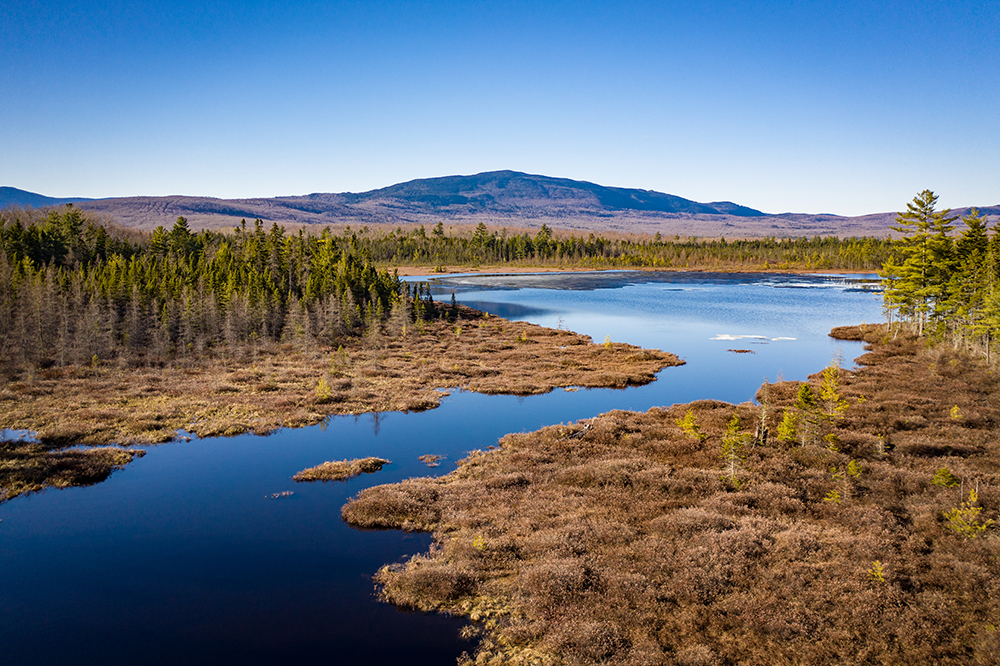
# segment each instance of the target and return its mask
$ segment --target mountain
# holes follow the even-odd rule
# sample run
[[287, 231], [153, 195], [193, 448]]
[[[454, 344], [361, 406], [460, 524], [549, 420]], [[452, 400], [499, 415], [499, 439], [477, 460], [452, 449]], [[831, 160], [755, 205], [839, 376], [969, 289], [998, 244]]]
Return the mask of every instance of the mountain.
[[403, 201], [418, 206], [436, 208], [464, 208], [469, 212], [498, 212], [511, 209], [536, 208], [597, 212], [616, 211], [646, 211], [670, 213], [709, 214], [726, 214], [740, 216], [764, 216], [762, 212], [729, 202], [699, 203], [678, 196], [647, 190], [607, 187], [588, 182], [534, 175], [511, 171], [496, 171], [467, 176], [452, 176], [415, 180], [363, 193], [342, 195], [348, 204], [385, 200]]
[[87, 201], [91, 201], [91, 199], [81, 198], [56, 198], [45, 196], [11, 187], [0, 187], [0, 209], [8, 207], [16, 207], [35, 208]]
[[[469, 175], [419, 179], [361, 193], [326, 193], [268, 198], [228, 199], [180, 196], [97, 199], [55, 199], [10, 188], [0, 188], [0, 208], [11, 205], [32, 207], [54, 205], [71, 201], [86, 210], [111, 218], [123, 226], [151, 229], [159, 225], [170, 226], [180, 216], [187, 218], [192, 228], [224, 229], [256, 219], [294, 227], [320, 224], [410, 226], [444, 224], [456, 227], [481, 223], [511, 229], [538, 228], [544, 223], [555, 229], [604, 233], [659, 233], [669, 236], [728, 237], [858, 236], [867, 235], [886, 236], [897, 214], [890, 212], [856, 217], [788, 213], [773, 215], [731, 202], [702, 203], [669, 194], [648, 190], [608, 187], [586, 182], [511, 171], [498, 171]], [[1000, 205], [981, 209], [988, 216], [1000, 215]], [[969, 209], [953, 211], [961, 216]]]
[[129, 197], [94, 200], [50, 198], [6, 187], [0, 194], [0, 207], [11, 205], [39, 207], [69, 202], [86, 202], [83, 208], [112, 216], [124, 225], [148, 228], [161, 224], [170, 224], [181, 214], [198, 226], [215, 226], [212, 222], [228, 225], [242, 218], [298, 224], [335, 223], [358, 223], [367, 224], [423, 222], [427, 215], [457, 221], [472, 217], [509, 218], [513, 223], [522, 220], [531, 227], [531, 220], [608, 218], [630, 213], [654, 213], [698, 215], [764, 216], [762, 212], [730, 202], [700, 203], [677, 196], [648, 190], [608, 187], [587, 182], [507, 171], [498, 171], [466, 176], [452, 176], [414, 180], [362, 193], [318, 193], [302, 196], [226, 200], [206, 197], [169, 196], [165, 197]]

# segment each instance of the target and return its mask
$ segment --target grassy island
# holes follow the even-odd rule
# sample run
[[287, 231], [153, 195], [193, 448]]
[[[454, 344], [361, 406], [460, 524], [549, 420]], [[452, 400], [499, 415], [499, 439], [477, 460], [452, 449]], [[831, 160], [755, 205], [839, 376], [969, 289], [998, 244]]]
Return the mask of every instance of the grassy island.
[[702, 401], [639, 413], [614, 411], [584, 422], [505, 436], [496, 450], [473, 453], [446, 477], [414, 479], [364, 490], [343, 508], [344, 519], [357, 526], [434, 531], [435, 547], [401, 565], [386, 566], [376, 576], [383, 598], [399, 606], [468, 616], [481, 637], [474, 664], [819, 664], [866, 663], [994, 664], [1000, 658], [1000, 545], [992, 524], [1000, 511], [1000, 382], [985, 364], [944, 345], [928, 349], [919, 338], [875, 326], [835, 329], [834, 336], [869, 342], [857, 372], [831, 366], [808, 381], [765, 384], [758, 393], [759, 405]]
[[366, 458], [337, 461], [328, 461], [316, 466], [300, 471], [293, 476], [293, 480], [297, 482], [328, 481], [343, 481], [367, 473], [374, 473], [381, 470], [384, 465], [392, 463], [388, 460], [376, 457], [368, 457]]

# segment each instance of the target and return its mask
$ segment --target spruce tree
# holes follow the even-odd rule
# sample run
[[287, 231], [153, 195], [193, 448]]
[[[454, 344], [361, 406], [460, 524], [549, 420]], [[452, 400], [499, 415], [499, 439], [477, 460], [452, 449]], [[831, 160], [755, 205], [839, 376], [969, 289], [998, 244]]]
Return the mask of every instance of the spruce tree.
[[976, 209], [972, 209], [968, 215], [961, 219], [967, 227], [955, 244], [956, 268], [949, 280], [947, 310], [953, 335], [960, 341], [965, 339], [988, 335], [988, 327], [984, 325], [991, 283], [988, 260], [989, 244], [986, 219]]
[[948, 216], [949, 211], [936, 211], [938, 196], [929, 190], [924, 190], [907, 205], [907, 211], [899, 213], [896, 218], [897, 226], [890, 227], [902, 235], [893, 245], [902, 259], [901, 263], [888, 262], [883, 268], [882, 275], [886, 282], [884, 295], [886, 306], [892, 311], [898, 312], [901, 317], [916, 322], [918, 335], [922, 335], [926, 323], [933, 316], [941, 316], [944, 310], [948, 283], [953, 267], [953, 247], [948, 233], [953, 229], [952, 222], [957, 218]]

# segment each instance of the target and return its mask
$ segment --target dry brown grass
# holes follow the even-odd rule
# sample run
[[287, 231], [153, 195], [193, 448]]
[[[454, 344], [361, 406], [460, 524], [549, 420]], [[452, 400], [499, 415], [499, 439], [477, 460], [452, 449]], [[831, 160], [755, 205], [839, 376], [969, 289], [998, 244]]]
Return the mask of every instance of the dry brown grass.
[[391, 464], [390, 460], [374, 457], [367, 458], [325, 462], [313, 467], [300, 471], [293, 476], [293, 480], [297, 482], [326, 481], [342, 481], [366, 473], [373, 473], [379, 471], [385, 464]]
[[7, 441], [0, 444], [0, 502], [22, 494], [39, 491], [45, 487], [65, 487], [95, 484], [104, 480], [116, 469], [120, 468], [145, 453], [141, 450], [112, 447], [100, 447], [83, 450], [78, 449], [55, 451], [36, 443], [13, 441]]
[[[75, 444], [150, 444], [173, 440], [180, 429], [205, 437], [246, 433], [266, 434], [279, 428], [312, 425], [332, 414], [426, 410], [438, 406], [443, 389], [458, 388], [493, 394], [533, 395], [568, 386], [619, 387], [649, 383], [660, 369], [682, 363], [674, 355], [618, 343], [606, 347], [578, 334], [492, 317], [460, 305], [457, 319], [412, 326], [399, 336], [355, 339], [344, 349], [310, 353], [291, 345], [264, 347], [248, 358], [217, 356], [160, 367], [111, 365], [61, 367], [13, 378], [0, 385], [0, 427], [36, 431], [40, 444], [36, 458]], [[0, 486], [12, 498], [14, 470], [29, 464], [46, 468], [48, 463], [13, 456], [0, 447]]]
[[441, 462], [439, 462], [446, 457], [441, 455], [435, 454], [426, 454], [418, 456], [418, 459], [425, 464], [430, 468], [434, 468], [440, 466]]
[[[841, 390], [850, 405], [840, 420], [816, 427], [816, 440], [804, 446], [779, 443], [774, 435], [783, 410], [793, 402], [800, 383], [788, 382], [766, 386], [768, 444], [749, 447], [738, 486], [722, 478], [721, 437], [734, 412], [748, 433], [760, 417], [760, 406], [703, 401], [640, 413], [613, 411], [584, 423], [548, 427], [534, 433], [507, 435], [496, 451], [472, 453], [453, 473], [438, 479], [415, 479], [365, 490], [343, 508], [344, 519], [359, 526], [433, 530], [436, 538], [432, 551], [377, 573], [382, 595], [397, 605], [469, 616], [483, 635], [475, 663], [620, 664], [996, 664], [1000, 660], [1000, 541], [992, 531], [968, 540], [946, 529], [944, 511], [958, 506], [969, 489], [977, 485], [984, 517], [996, 519], [1000, 510], [1000, 382], [985, 366], [946, 351], [924, 349], [917, 341], [872, 328], [851, 333], [876, 342], [862, 360], [868, 364], [857, 372], [840, 371]], [[676, 421], [691, 409], [705, 441], [686, 436]], [[962, 479], [965, 486], [945, 487], [931, 482], [943, 466]], [[838, 436], [840, 452], [821, 446], [830, 431]], [[852, 459], [861, 471], [855, 477], [844, 473]]]

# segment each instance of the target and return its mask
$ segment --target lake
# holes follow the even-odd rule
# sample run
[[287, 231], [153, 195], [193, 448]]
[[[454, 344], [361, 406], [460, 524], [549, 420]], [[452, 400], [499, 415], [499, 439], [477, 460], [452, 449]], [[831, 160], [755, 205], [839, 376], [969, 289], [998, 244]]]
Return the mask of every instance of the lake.
[[[447, 473], [470, 450], [492, 447], [503, 434], [587, 418], [610, 409], [636, 409], [706, 398], [737, 402], [750, 400], [764, 379], [804, 379], [840, 355], [846, 368], [862, 351], [859, 343], [835, 341], [826, 335], [834, 325], [881, 321], [881, 295], [871, 289], [873, 277], [687, 273], [620, 272], [503, 276], [446, 276], [430, 280], [436, 301], [457, 300], [491, 313], [590, 335], [675, 352], [688, 364], [661, 371], [656, 382], [640, 388], [563, 391], [522, 398], [453, 392], [437, 410], [332, 418], [322, 425], [263, 436], [195, 439], [146, 448], [148, 454], [94, 487], [44, 491], [0, 505], [0, 637], [5, 663], [197, 663], [448, 664], [475, 646], [457, 637], [463, 622], [455, 618], [402, 612], [376, 600], [370, 576], [381, 565], [427, 549], [430, 535], [350, 529], [340, 520], [340, 506], [364, 487], [420, 475]], [[341, 483], [295, 484], [290, 476], [322, 461], [372, 455], [394, 461], [380, 472]], [[416, 458], [424, 453], [446, 456], [441, 466], [431, 470]]]

